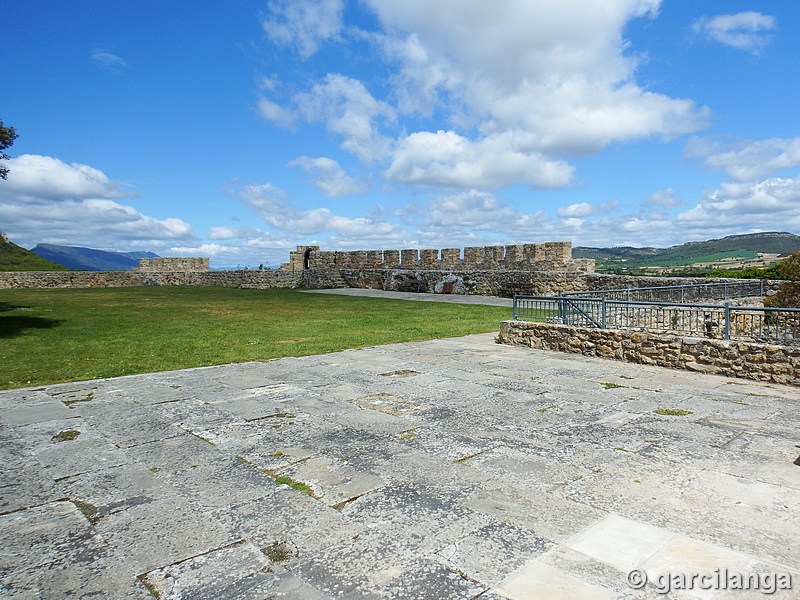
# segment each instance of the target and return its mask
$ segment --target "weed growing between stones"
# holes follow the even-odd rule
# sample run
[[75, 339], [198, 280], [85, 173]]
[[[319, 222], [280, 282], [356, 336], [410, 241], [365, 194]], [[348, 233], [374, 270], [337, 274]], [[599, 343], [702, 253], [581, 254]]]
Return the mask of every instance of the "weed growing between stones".
[[666, 409], [660, 408], [652, 411], [660, 415], [669, 416], [684, 416], [690, 414], [694, 414], [690, 411], [679, 409]]
[[611, 382], [600, 382], [600, 385], [604, 386], [607, 389], [621, 388], [626, 387], [626, 386], [619, 384], [618, 384]]
[[277, 541], [261, 549], [262, 551], [272, 563], [282, 563], [287, 562], [298, 555], [296, 547], [288, 541]]
[[77, 500], [71, 500], [78, 510], [94, 525], [99, 521], [101, 517], [98, 513], [98, 509], [95, 505]]
[[80, 431], [70, 429], [62, 431], [54, 435], [51, 439], [51, 443], [55, 443], [74, 440], [80, 435]]

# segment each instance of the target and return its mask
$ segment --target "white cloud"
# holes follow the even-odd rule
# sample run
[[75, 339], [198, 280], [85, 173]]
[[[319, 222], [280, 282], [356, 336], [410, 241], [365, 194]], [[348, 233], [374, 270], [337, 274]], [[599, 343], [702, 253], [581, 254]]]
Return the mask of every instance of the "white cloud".
[[297, 116], [291, 111], [268, 99], [261, 97], [258, 102], [258, 111], [261, 117], [278, 125], [285, 128], [291, 128], [295, 123]]
[[514, 182], [524, 182], [535, 188], [567, 187], [575, 169], [562, 160], [552, 160], [537, 152], [527, 152], [519, 149], [519, 140], [512, 135], [491, 135], [478, 142], [474, 142], [452, 131], [441, 131], [434, 132], [416, 132], [399, 141], [390, 166], [383, 174], [388, 180], [409, 184], [458, 188], [496, 189]]
[[800, 165], [800, 137], [785, 139], [776, 138], [727, 144], [706, 138], [693, 138], [686, 147], [687, 156], [705, 158], [704, 163], [707, 167], [725, 172], [734, 181], [741, 182], [754, 181], [776, 173], [782, 170]]
[[22, 245], [33, 245], [40, 242], [108, 247], [137, 240], [159, 240], [194, 239], [190, 224], [176, 218], [157, 219], [141, 213], [133, 207], [117, 203], [116, 199], [138, 195], [118, 182], [110, 179], [100, 170], [78, 163], [68, 165], [55, 158], [35, 155], [23, 155], [8, 161], [11, 171], [8, 180], [0, 180], [0, 220], [7, 232]]
[[661, 206], [667, 208], [672, 208], [683, 204], [683, 202], [678, 191], [671, 188], [665, 188], [667, 189], [657, 191], [650, 195], [645, 204], [648, 206]]
[[247, 185], [234, 192], [239, 198], [253, 209], [270, 227], [299, 235], [308, 235], [326, 232], [331, 232], [349, 238], [361, 240], [373, 239], [389, 236], [400, 230], [400, 226], [376, 220], [370, 217], [350, 218], [337, 215], [327, 208], [319, 208], [311, 210], [304, 210], [288, 201], [283, 191], [269, 184]]
[[95, 199], [50, 201], [46, 199], [38, 200], [24, 199], [0, 193], [0, 219], [9, 234], [23, 245], [32, 245], [40, 242], [97, 247], [109, 247], [121, 242], [136, 240], [156, 240], [195, 239], [190, 224], [176, 218], [159, 219], [142, 214], [133, 207], [123, 205], [111, 200]]
[[6, 181], [0, 182], [4, 191], [34, 197], [55, 199], [62, 198], [121, 198], [139, 195], [135, 192], [125, 189], [122, 183], [109, 179], [102, 171], [80, 163], [68, 165], [56, 158], [45, 156], [25, 154], [8, 160], [7, 165], [11, 173]]
[[[296, 112], [309, 122], [324, 122], [329, 131], [342, 137], [341, 147], [368, 166], [382, 163], [383, 174], [390, 182], [452, 188], [494, 190], [523, 181], [535, 188], [567, 187], [573, 183], [574, 169], [565, 159], [597, 152], [611, 143], [654, 137], [669, 139], [702, 129], [709, 111], [685, 99], [677, 99], [641, 88], [633, 78], [639, 59], [630, 53], [622, 32], [633, 18], [656, 18], [661, 0], [607, 0], [587, 3], [583, 0], [507, 0], [498, 4], [477, 0], [405, 0], [364, 0], [382, 24], [379, 31], [336, 30], [356, 41], [376, 44], [375, 60], [385, 60], [386, 78], [370, 83], [346, 75], [329, 73], [306, 93], [295, 94], [284, 107], [269, 99], [261, 107], [262, 116], [285, 126]], [[448, 122], [448, 128], [425, 129], [421, 121], [399, 121], [405, 119], [434, 117]]]
[[119, 56], [104, 49], [94, 49], [91, 54], [91, 59], [101, 66], [105, 69], [113, 73], [118, 73], [123, 69], [128, 67], [126, 61]]
[[504, 229], [507, 225], [520, 217], [519, 213], [500, 203], [491, 193], [475, 190], [446, 195], [431, 201], [424, 212], [422, 227], [468, 228], [478, 231], [495, 231]]
[[600, 205], [592, 204], [585, 202], [578, 203], [557, 209], [557, 217], [565, 219], [576, 218], [580, 218], [605, 214], [613, 210], [619, 206], [619, 201], [613, 200]]
[[774, 17], [751, 11], [747, 11], [729, 15], [719, 15], [711, 17], [704, 17], [694, 22], [692, 28], [696, 32], [725, 45], [757, 54], [771, 41], [772, 37], [765, 33], [776, 28], [776, 23]]
[[322, 42], [338, 35], [342, 27], [342, 16], [344, 5], [342, 0], [281, 0], [268, 3], [269, 15], [262, 16], [261, 24], [270, 39], [278, 46], [294, 48], [300, 56], [307, 58], [316, 52]]
[[364, 194], [371, 186], [365, 182], [360, 182], [350, 177], [336, 161], [327, 157], [311, 158], [304, 155], [290, 162], [288, 166], [300, 166], [312, 182], [322, 193], [329, 197], [340, 197]]
[[758, 183], [722, 183], [718, 189], [711, 192], [697, 206], [686, 212], [679, 214], [676, 218], [679, 223], [694, 223], [711, 222], [717, 225], [734, 225], [746, 222], [748, 226], [783, 229], [788, 226], [796, 227], [800, 221], [800, 178], [790, 179], [772, 178]]
[[381, 135], [378, 128], [378, 121], [383, 120], [393, 121], [395, 117], [395, 110], [388, 103], [375, 99], [363, 83], [355, 79], [336, 74], [328, 74], [322, 82], [315, 85], [309, 93], [299, 95], [295, 98], [301, 112], [309, 122], [322, 121], [326, 122], [328, 129], [344, 138], [341, 147], [346, 151], [359, 157], [363, 164], [368, 165], [387, 156], [390, 146], [390, 140]]

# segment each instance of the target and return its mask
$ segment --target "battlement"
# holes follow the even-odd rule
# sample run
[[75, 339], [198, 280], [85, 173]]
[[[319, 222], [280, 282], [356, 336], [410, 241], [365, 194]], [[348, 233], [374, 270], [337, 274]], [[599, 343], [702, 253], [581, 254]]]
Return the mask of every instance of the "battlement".
[[282, 264], [280, 268], [284, 270], [300, 271], [311, 269], [374, 269], [447, 270], [502, 270], [594, 272], [594, 259], [573, 259], [571, 242], [547, 242], [540, 244], [525, 244], [501, 246], [467, 247], [462, 250], [458, 248], [351, 251], [320, 251], [320, 246], [297, 246], [296, 251], [290, 253], [290, 262]]
[[154, 258], [143, 258], [139, 259], [139, 267], [133, 269], [134, 272], [196, 272], [209, 271], [209, 258], [205, 257], [158, 257]]

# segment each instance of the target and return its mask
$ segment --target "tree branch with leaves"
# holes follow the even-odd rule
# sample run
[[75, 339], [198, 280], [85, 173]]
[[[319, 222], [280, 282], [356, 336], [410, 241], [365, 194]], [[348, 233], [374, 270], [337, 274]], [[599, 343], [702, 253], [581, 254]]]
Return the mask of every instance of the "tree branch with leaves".
[[[6, 127], [1, 120], [0, 123], [0, 160], [6, 160], [10, 158], [4, 151], [11, 146], [18, 135], [13, 127]], [[0, 178], [6, 179], [9, 172], [7, 167], [0, 165]]]

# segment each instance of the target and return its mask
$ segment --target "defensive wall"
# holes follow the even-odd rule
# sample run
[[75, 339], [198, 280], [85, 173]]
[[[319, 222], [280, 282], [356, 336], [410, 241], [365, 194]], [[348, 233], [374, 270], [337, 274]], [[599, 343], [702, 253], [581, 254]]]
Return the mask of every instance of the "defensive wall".
[[140, 266], [131, 271], [0, 272], [0, 288], [82, 288], [178, 285], [217, 286], [265, 289], [280, 287], [294, 288], [357, 287], [435, 293], [502, 295], [508, 296], [518, 293], [537, 295], [552, 295], [562, 291], [577, 291], [671, 285], [722, 281], [717, 279], [621, 276], [594, 273], [594, 261], [589, 259], [573, 259], [570, 241], [534, 244], [459, 248], [358, 251], [320, 251], [319, 246], [299, 246], [290, 255], [290, 260], [279, 269], [210, 271], [208, 257], [165, 257], [140, 259]]
[[677, 369], [800, 386], [800, 347], [708, 338], [687, 337], [666, 333], [657, 333], [640, 331], [586, 328], [567, 325], [510, 320], [501, 323], [499, 341], [507, 344], [528, 346], [532, 348], [602, 357], [641, 364], [655, 365]]
[[320, 246], [298, 246], [296, 251], [290, 253], [290, 261], [281, 265], [281, 269], [295, 271], [310, 270], [395, 269], [418, 270], [507, 270], [594, 272], [594, 259], [572, 259], [571, 242], [549, 242], [541, 244], [525, 244], [501, 246], [467, 247], [463, 249], [463, 256], [460, 248], [434, 249], [374, 250], [362, 251], [320, 251]]
[[134, 272], [202, 272], [210, 270], [209, 263], [209, 258], [205, 257], [156, 257], [154, 258], [143, 258], [139, 259], [139, 267], [133, 269]]

